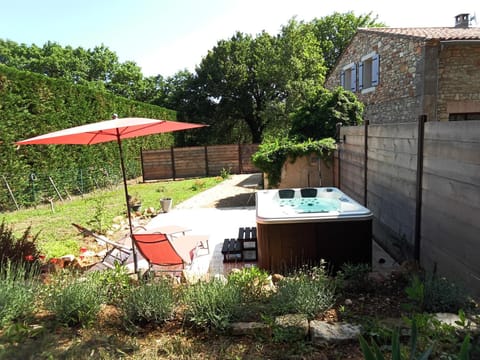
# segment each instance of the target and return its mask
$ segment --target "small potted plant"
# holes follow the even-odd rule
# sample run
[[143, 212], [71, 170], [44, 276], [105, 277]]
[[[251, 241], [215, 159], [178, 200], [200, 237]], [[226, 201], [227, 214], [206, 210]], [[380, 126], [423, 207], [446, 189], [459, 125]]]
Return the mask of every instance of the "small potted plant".
[[139, 196], [137, 195], [134, 196], [128, 195], [128, 203], [130, 210], [135, 211], [139, 211], [142, 205], [142, 202]]

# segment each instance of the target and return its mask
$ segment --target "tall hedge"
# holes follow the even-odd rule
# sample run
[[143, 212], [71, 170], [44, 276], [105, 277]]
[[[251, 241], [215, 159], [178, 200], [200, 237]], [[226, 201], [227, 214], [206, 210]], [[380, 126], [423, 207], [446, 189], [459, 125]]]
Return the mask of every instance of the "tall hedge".
[[[28, 197], [31, 174], [65, 173], [70, 172], [80, 174], [87, 169], [101, 168], [105, 171], [119, 171], [118, 147], [116, 143], [106, 143], [88, 146], [76, 145], [33, 145], [18, 147], [14, 145], [16, 141], [66, 128], [109, 119], [115, 113], [122, 117], [133, 116], [172, 120], [176, 120], [176, 112], [153, 105], [133, 101], [85, 86], [75, 86], [68, 82], [28, 72], [20, 71], [0, 64], [0, 182], [9, 184], [13, 192], [21, 203], [28, 202]], [[174, 138], [172, 134], [162, 134], [125, 140], [122, 144], [126, 161], [136, 167], [140, 166], [139, 158], [140, 148], [149, 149], [165, 148], [174, 145]], [[12, 203], [7, 191], [0, 191], [0, 210], [5, 209], [7, 203]]]

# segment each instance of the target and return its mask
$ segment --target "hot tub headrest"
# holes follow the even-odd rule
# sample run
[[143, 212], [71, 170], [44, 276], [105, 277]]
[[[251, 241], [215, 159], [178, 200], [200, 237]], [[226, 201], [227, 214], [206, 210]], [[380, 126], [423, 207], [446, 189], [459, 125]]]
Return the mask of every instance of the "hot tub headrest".
[[303, 188], [299, 191], [301, 191], [301, 196], [304, 197], [316, 197], [317, 195], [317, 189], [315, 188]]
[[281, 199], [290, 198], [294, 198], [295, 192], [293, 189], [280, 189], [278, 192], [279, 196]]

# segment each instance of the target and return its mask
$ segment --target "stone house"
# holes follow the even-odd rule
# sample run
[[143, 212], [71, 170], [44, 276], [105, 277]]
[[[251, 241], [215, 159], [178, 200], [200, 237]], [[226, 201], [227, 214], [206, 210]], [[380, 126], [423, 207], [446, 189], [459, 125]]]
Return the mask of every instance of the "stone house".
[[341, 86], [357, 95], [358, 99], [365, 104], [364, 118], [372, 124], [410, 122], [416, 121], [420, 115], [427, 115], [427, 121], [480, 120], [480, 27], [469, 27], [469, 14], [461, 14], [455, 17], [456, 22], [455, 27], [415, 28], [360, 28], [343, 53], [327, 78], [325, 87], [331, 89]]

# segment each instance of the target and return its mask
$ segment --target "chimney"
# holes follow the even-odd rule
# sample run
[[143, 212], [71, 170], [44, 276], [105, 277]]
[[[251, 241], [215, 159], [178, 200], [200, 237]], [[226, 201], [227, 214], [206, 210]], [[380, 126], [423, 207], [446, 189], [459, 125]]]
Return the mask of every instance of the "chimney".
[[467, 13], [463, 13], [465, 14], [460, 14], [456, 16], [455, 17], [455, 28], [468, 28], [469, 26], [469, 14]]

